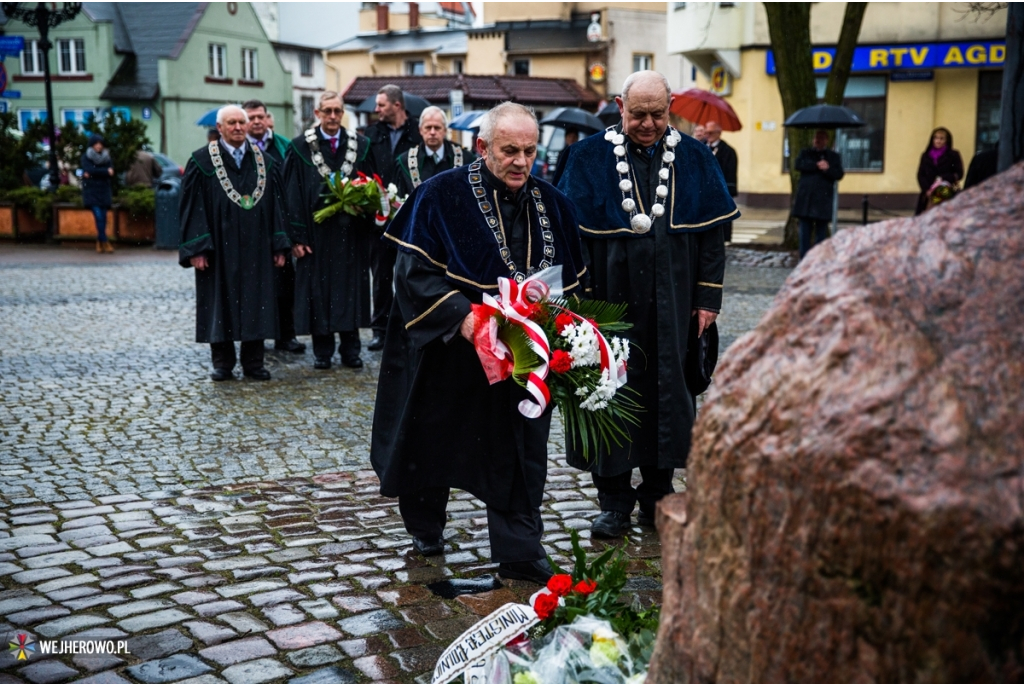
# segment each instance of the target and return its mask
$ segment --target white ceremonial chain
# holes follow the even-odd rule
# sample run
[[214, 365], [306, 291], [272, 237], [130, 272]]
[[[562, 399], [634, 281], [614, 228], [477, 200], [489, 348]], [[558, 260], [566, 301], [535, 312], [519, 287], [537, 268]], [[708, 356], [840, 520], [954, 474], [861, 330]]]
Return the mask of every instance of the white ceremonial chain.
[[258, 178], [256, 188], [252, 195], [241, 195], [233, 186], [229, 179], [220, 153], [218, 141], [211, 141], [208, 146], [215, 172], [228, 198], [243, 209], [250, 210], [259, 202], [263, 195], [266, 187], [266, 170], [263, 155], [258, 146], [250, 145], [256, 161]]
[[[316, 127], [304, 131], [304, 138], [309, 145], [312, 153], [311, 158], [322, 178], [326, 179], [331, 175], [332, 171], [326, 163], [320, 149]], [[339, 170], [344, 178], [350, 177], [357, 154], [357, 141], [355, 136], [347, 133], [347, 149], [344, 162]]]
[[[414, 188], [418, 187], [422, 182], [420, 172], [418, 166], [418, 156], [419, 146], [415, 146], [408, 152], [408, 165], [411, 179]], [[453, 145], [453, 151], [454, 159], [453, 168], [457, 168], [463, 166], [463, 151], [460, 145]]]
[[670, 168], [675, 159], [674, 148], [681, 139], [681, 135], [670, 126], [665, 141], [666, 150], [662, 153], [662, 165], [659, 171], [659, 184], [656, 188], [657, 199], [650, 209], [651, 217], [638, 211], [638, 204], [634, 198], [633, 182], [629, 179], [630, 165], [626, 159], [625, 136], [615, 131], [613, 127], [609, 127], [603, 138], [614, 145], [613, 152], [618, 159], [616, 169], [620, 176], [619, 188], [623, 196], [621, 206], [623, 210], [630, 214], [630, 226], [638, 235], [650, 231], [653, 220], [663, 215], [665, 211], [664, 203], [669, 191], [667, 184], [670, 174]]

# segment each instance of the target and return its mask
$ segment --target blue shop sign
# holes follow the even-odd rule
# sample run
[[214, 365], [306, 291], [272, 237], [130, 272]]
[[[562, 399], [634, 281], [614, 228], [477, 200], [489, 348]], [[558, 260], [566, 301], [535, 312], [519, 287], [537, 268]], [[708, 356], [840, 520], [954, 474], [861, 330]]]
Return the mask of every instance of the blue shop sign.
[[18, 56], [24, 49], [25, 41], [23, 36], [0, 36], [0, 55], [5, 55]]
[[[934, 69], [1002, 66], [1005, 60], [1005, 41], [978, 41], [972, 42], [907, 44], [864, 46], [855, 48], [851, 71], [856, 72], [874, 72], [898, 69]], [[815, 73], [822, 74], [831, 72], [836, 48], [812, 48], [812, 57]], [[766, 61], [766, 74], [771, 75], [777, 74], [773, 51], [768, 50]]]

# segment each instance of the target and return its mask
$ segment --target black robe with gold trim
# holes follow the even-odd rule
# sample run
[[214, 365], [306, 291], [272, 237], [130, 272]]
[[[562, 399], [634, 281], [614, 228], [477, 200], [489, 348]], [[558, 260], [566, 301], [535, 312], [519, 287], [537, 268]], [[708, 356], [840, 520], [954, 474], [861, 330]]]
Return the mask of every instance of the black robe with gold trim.
[[[675, 469], [686, 465], [695, 413], [694, 399], [686, 385], [684, 371], [689, 326], [697, 324], [690, 312], [695, 308], [720, 311], [722, 302], [725, 255], [722, 225], [739, 216], [719, 166], [707, 147], [684, 134], [676, 147], [670, 173], [665, 215], [654, 220], [650, 231], [639, 235], [629, 228], [629, 216], [621, 207], [622, 197], [612, 144], [598, 134], [572, 145], [559, 186], [579, 209], [584, 251], [590, 275], [591, 298], [628, 304], [626, 319], [635, 325], [627, 334], [634, 346], [628, 365], [628, 385], [640, 393], [639, 402], [644, 408], [640, 427], [628, 426], [632, 442], [602, 452], [590, 463], [581, 454], [569, 452], [570, 465], [592, 469], [601, 476], [614, 476], [641, 465]], [[626, 149], [640, 210], [649, 213], [662, 164], [663, 140], [651, 155], [626, 139]]]
[[[392, 497], [430, 487], [452, 487], [467, 490], [495, 509], [528, 510], [531, 506], [512, 491], [515, 469], [545, 468], [544, 464], [526, 463], [524, 440], [546, 440], [546, 429], [541, 437], [526, 438], [525, 421], [550, 421], [550, 413], [535, 420], [520, 416], [516, 405], [527, 393], [510, 379], [490, 386], [473, 346], [459, 334], [460, 324], [485, 292], [496, 294], [498, 277], [510, 275], [469, 183], [469, 166], [436, 175], [415, 190], [384, 235], [398, 247], [395, 293], [382, 359], [373, 423], [371, 461], [381, 481], [381, 494]], [[563, 265], [563, 280], [568, 293], [577, 292], [585, 273], [573, 207], [551, 184], [531, 178], [524, 192], [539, 190], [554, 236], [554, 264]], [[533, 268], [544, 259], [539, 218], [533, 203], [527, 200], [505, 239], [510, 245], [521, 242]], [[485, 174], [484, 185], [494, 205], [498, 205], [497, 189]], [[544, 454], [543, 444], [531, 451]], [[518, 229], [522, 242], [510, 234]]]

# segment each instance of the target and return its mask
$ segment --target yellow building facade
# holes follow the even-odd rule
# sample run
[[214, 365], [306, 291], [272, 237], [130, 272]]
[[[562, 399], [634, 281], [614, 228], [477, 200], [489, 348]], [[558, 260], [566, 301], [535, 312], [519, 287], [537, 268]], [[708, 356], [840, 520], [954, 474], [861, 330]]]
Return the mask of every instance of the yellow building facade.
[[[948, 128], [967, 168], [974, 154], [997, 144], [999, 107], [1006, 20], [1005, 8], [985, 16], [974, 14], [966, 3], [869, 3], [844, 103], [870, 123], [865, 129], [838, 131], [836, 143], [848, 170], [839, 187], [843, 206], [858, 206], [865, 194], [873, 206], [904, 209], [913, 206], [919, 190], [915, 174], [934, 127]], [[739, 162], [738, 185], [741, 202], [756, 206], [788, 206], [790, 182], [785, 166], [784, 114], [770, 52], [766, 14], [761, 3], [740, 3], [724, 9], [720, 3], [678, 3], [669, 9], [669, 49], [687, 56], [699, 69], [698, 86], [711, 90], [710, 72], [724, 67], [726, 79], [716, 83], [743, 123], [743, 130], [722, 135], [737, 151]], [[845, 3], [816, 3], [812, 10], [811, 32], [820, 98], [845, 9]]]

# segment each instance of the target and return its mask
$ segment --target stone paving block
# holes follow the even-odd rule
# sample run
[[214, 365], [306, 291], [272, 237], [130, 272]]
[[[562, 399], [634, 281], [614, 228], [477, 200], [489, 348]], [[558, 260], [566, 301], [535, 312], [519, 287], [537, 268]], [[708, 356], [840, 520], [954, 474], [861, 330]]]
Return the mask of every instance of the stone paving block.
[[226, 683], [228, 682], [214, 675], [207, 674], [179, 681], [177, 681], [177, 685], [217, 685]]
[[329, 571], [310, 571], [302, 573], [292, 573], [288, 575], [288, 580], [291, 585], [300, 585], [316, 581], [334, 579], [334, 574]]
[[326, 667], [300, 677], [291, 679], [289, 683], [317, 684], [340, 683], [354, 683], [358, 682], [356, 676], [348, 670], [338, 667]]
[[306, 613], [290, 604], [278, 604], [262, 609], [261, 613], [276, 626], [282, 626], [295, 624], [307, 620]]
[[122, 541], [114, 542], [106, 542], [106, 539], [103, 544], [85, 547], [86, 550], [91, 554], [99, 556], [109, 556], [122, 554], [134, 551], [135, 548], [130, 544]]
[[422, 602], [427, 600], [434, 596], [425, 586], [413, 585], [385, 590], [378, 590], [377, 595], [386, 603], [395, 606], [405, 606]]
[[304, 595], [290, 588], [283, 588], [267, 592], [254, 594], [249, 596], [248, 599], [254, 606], [261, 607], [304, 599]]
[[70, 510], [62, 512], [62, 516], [66, 519], [70, 519], [97, 516], [114, 513], [115, 509], [109, 505], [101, 505]]
[[138, 632], [168, 625], [189, 619], [189, 615], [177, 609], [165, 609], [162, 610], [130, 618], [120, 621], [117, 625], [121, 628], [129, 632]]
[[225, 666], [236, 664], [244, 661], [248, 661], [275, 654], [276, 650], [264, 637], [253, 637], [234, 640], [199, 650], [198, 655], [208, 661], [212, 661]]
[[36, 683], [56, 683], [65, 682], [79, 675], [78, 671], [56, 660], [49, 659], [36, 662], [19, 670], [19, 674], [29, 682]]
[[44, 555], [48, 555], [58, 552], [72, 549], [68, 544], [61, 542], [47, 545], [22, 547], [15, 551], [18, 557], [25, 559], [32, 557], [36, 557]]
[[298, 668], [310, 668], [338, 662], [346, 658], [335, 646], [328, 644], [324, 644], [295, 651], [288, 653], [286, 657], [288, 661]]
[[178, 654], [163, 659], [141, 663], [127, 668], [126, 672], [135, 680], [146, 683], [165, 683], [178, 681], [208, 673], [214, 669], [193, 655]]
[[295, 672], [274, 659], [259, 659], [254, 661], [239, 664], [229, 667], [222, 672], [222, 676], [230, 683], [260, 683], [281, 681]]
[[254, 567], [267, 564], [267, 560], [259, 556], [239, 556], [235, 557], [208, 561], [202, 564], [202, 567], [209, 571], [222, 571]]
[[305, 600], [298, 602], [299, 607], [316, 619], [329, 619], [337, 617], [339, 613], [329, 602], [323, 599], [317, 599], [313, 600]]
[[381, 608], [381, 603], [377, 598], [369, 596], [347, 596], [341, 595], [333, 598], [332, 601], [335, 605], [350, 613], [360, 613], [368, 610]]
[[218, 616], [219, 619], [233, 628], [240, 633], [244, 634], [249, 633], [260, 633], [265, 632], [271, 628], [266, 624], [247, 613], [239, 611], [226, 613]]
[[404, 622], [385, 609], [360, 614], [337, 622], [337, 625], [348, 634], [359, 637], [394, 629], [404, 627]]
[[57, 537], [64, 542], [69, 542], [81, 539], [106, 535], [111, 535], [112, 533], [109, 527], [105, 525], [96, 525], [66, 530], [58, 534]]
[[107, 523], [106, 519], [100, 516], [88, 516], [90, 517], [81, 518], [65, 521], [61, 527], [64, 531], [73, 529], [99, 525], [103, 525]]
[[277, 563], [284, 563], [308, 558], [314, 556], [313, 552], [307, 548], [296, 548], [286, 549], [266, 555], [268, 559]]
[[[91, 573], [68, 576], [46, 582], [36, 586], [35, 591], [43, 593], [47, 593], [63, 589], [74, 586], [91, 583], [99, 581], [99, 577]], [[4, 613], [0, 608], [0, 614]]]
[[518, 602], [518, 598], [506, 588], [475, 594], [460, 595], [456, 599], [456, 601], [467, 607], [470, 611], [478, 616], [484, 616], [488, 615], [505, 604]]
[[83, 684], [96, 685], [117, 685], [128, 684], [132, 683], [111, 670], [105, 672], [97, 673], [87, 677], [74, 681], [75, 685]]
[[77, 611], [88, 608], [100, 606], [107, 606], [124, 602], [128, 599], [121, 595], [111, 594], [95, 594], [80, 599], [66, 600], [62, 602], [65, 606], [73, 611]]
[[34, 594], [28, 590], [15, 590], [6, 592], [0, 593], [0, 616], [4, 616], [9, 614], [23, 611], [40, 606], [45, 606], [51, 604], [50, 600], [39, 595]]
[[79, 668], [90, 673], [112, 669], [124, 664], [124, 660], [111, 654], [78, 654], [72, 657], [72, 663]]
[[367, 590], [374, 590], [383, 587], [392, 583], [392, 580], [386, 576], [358, 576], [353, 579], [364, 589]]
[[15, 625], [24, 626], [29, 626], [44, 621], [60, 617], [65, 616], [71, 613], [69, 609], [56, 605], [46, 606], [47, 607], [38, 608], [7, 615], [5, 618]]
[[206, 645], [215, 645], [234, 638], [238, 635], [235, 631], [227, 627], [201, 621], [191, 621], [184, 624], [192, 634], [194, 638]]
[[207, 602], [216, 601], [220, 599], [218, 595], [209, 592], [197, 591], [186, 591], [171, 596], [171, 599], [180, 604], [188, 606], [193, 606]]
[[425, 645], [423, 646], [400, 650], [393, 652], [388, 656], [394, 659], [402, 670], [412, 673], [418, 673], [432, 671], [437, 660], [444, 651], [444, 647], [437, 645]]
[[0, 565], [0, 576], [11, 575], [23, 571], [22, 567], [16, 564], [8, 562], [2, 562]]
[[82, 551], [68, 551], [34, 557], [24, 560], [23, 563], [28, 569], [34, 569], [72, 564], [79, 561], [91, 559], [90, 555]]
[[244, 605], [239, 602], [232, 600], [223, 600], [221, 601], [211, 602], [193, 606], [194, 611], [200, 616], [205, 617], [215, 616], [244, 608]]
[[55, 591], [47, 594], [48, 597], [55, 602], [62, 602], [100, 594], [100, 590], [96, 588], [87, 586], [77, 586]]
[[89, 627], [109, 623], [110, 619], [100, 616], [89, 614], [76, 614], [78, 615], [67, 616], [35, 626], [31, 631], [47, 638], [53, 638]]
[[117, 504], [140, 501], [141, 499], [138, 495], [130, 494], [123, 494], [119, 495], [113, 495], [98, 497], [97, 500], [102, 504]]
[[129, 594], [138, 599], [142, 599], [168, 593], [182, 589], [180, 584], [168, 582], [145, 586], [131, 590]]
[[156, 564], [162, 568], [166, 568], [196, 564], [205, 561], [205, 557], [199, 556], [173, 556], [156, 560]]
[[313, 622], [279, 629], [267, 632], [267, 636], [279, 649], [300, 649], [328, 642], [332, 642], [342, 639], [343, 635], [330, 626], [322, 622]]
[[149, 612], [176, 606], [168, 600], [151, 600], [135, 601], [121, 604], [109, 608], [107, 612], [116, 618], [124, 618], [132, 615]]
[[430, 602], [400, 609], [400, 613], [407, 622], [417, 625], [423, 625], [429, 622], [443, 619], [451, 616], [452, 612], [450, 608], [445, 604], [441, 602]]
[[38, 513], [19, 516], [14, 516], [9, 519], [10, 526], [24, 526], [36, 524], [54, 522], [58, 520], [58, 515], [50, 513]]
[[479, 620], [478, 616], [460, 616], [456, 617], [427, 623], [425, 627], [433, 637], [446, 643], [450, 643]]
[[400, 672], [394, 664], [383, 657], [379, 655], [374, 655], [358, 658], [352, 661], [353, 665], [368, 678], [375, 681], [394, 681], [399, 677]]
[[387, 635], [395, 649], [403, 649], [423, 645], [426, 641], [426, 639], [415, 626], [409, 626], [404, 628], [388, 631]]
[[225, 598], [230, 598], [258, 593], [266, 592], [285, 587], [287, 584], [285, 581], [277, 579], [266, 579], [264, 580], [251, 581], [222, 586], [215, 589], [218, 594]]
[[125, 588], [140, 585], [155, 580], [153, 577], [147, 574], [130, 574], [126, 575], [119, 575], [101, 582], [100, 586], [106, 590]]

